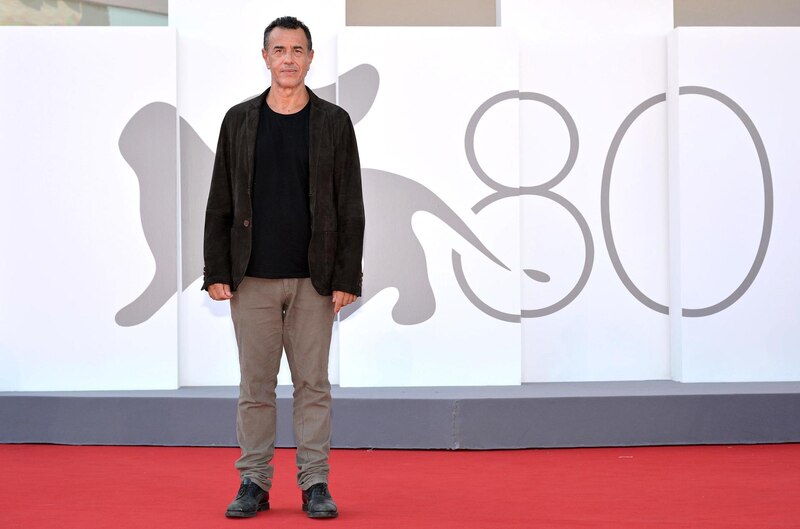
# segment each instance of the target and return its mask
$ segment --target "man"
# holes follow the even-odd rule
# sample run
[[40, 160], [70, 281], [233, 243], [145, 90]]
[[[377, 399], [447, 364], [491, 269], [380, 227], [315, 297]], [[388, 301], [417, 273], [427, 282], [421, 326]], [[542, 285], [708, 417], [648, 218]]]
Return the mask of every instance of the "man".
[[271, 87], [258, 97], [230, 108], [222, 123], [206, 213], [204, 244], [204, 286], [213, 300], [229, 300], [238, 347], [241, 378], [237, 414], [237, 437], [242, 453], [236, 464], [242, 481], [237, 494], [225, 513], [229, 517], [251, 517], [269, 508], [269, 492], [273, 475], [272, 459], [275, 446], [276, 402], [275, 390], [281, 355], [285, 347], [293, 384], [293, 419], [296, 444], [297, 481], [302, 491], [302, 508], [311, 518], [331, 518], [339, 513], [328, 489], [330, 437], [330, 385], [328, 379], [328, 358], [333, 320], [337, 312], [361, 295], [364, 213], [356, 138], [351, 120], [344, 110], [319, 98], [305, 86], [305, 78], [314, 56], [309, 28], [294, 17], [280, 17], [265, 28], [262, 55], [271, 75]]

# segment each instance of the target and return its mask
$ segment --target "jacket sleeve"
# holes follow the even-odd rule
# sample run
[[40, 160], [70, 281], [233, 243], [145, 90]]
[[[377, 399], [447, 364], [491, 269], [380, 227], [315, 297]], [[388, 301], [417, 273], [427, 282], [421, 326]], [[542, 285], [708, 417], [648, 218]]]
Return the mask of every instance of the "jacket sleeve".
[[331, 285], [332, 289], [360, 296], [362, 287], [362, 262], [365, 219], [361, 181], [361, 171], [355, 132], [349, 116], [345, 113], [339, 132], [335, 151], [334, 186], [337, 214], [337, 244]]
[[212, 176], [205, 217], [204, 242], [204, 280], [202, 289], [207, 290], [208, 286], [215, 283], [232, 284], [231, 258], [231, 231], [233, 215], [233, 206], [230, 173], [230, 116], [226, 115], [221, 126]]

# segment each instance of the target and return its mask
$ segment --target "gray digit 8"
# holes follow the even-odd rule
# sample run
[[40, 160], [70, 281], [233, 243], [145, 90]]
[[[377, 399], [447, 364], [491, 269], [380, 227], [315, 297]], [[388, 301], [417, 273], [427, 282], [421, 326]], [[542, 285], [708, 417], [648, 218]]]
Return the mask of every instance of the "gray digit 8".
[[[592, 268], [594, 257], [594, 244], [588, 224], [578, 209], [565, 198], [550, 189], [565, 179], [574, 166], [578, 153], [579, 141], [577, 128], [574, 120], [564, 107], [554, 99], [539, 93], [530, 92], [508, 91], [493, 96], [479, 106], [469, 121], [465, 135], [465, 150], [470, 165], [477, 177], [490, 188], [495, 189], [493, 193], [476, 203], [472, 209], [476, 213], [497, 200], [514, 196], [528, 195], [542, 197], [557, 203], [569, 213], [580, 227], [585, 249], [585, 256], [583, 268], [579, 279], [570, 291], [558, 301], [546, 307], [538, 309], [522, 309], [520, 315], [500, 311], [483, 302], [470, 287], [464, 274], [460, 254], [453, 250], [452, 255], [453, 269], [458, 283], [467, 298], [480, 310], [496, 319], [512, 322], [518, 322], [523, 318], [540, 317], [554, 313], [569, 305], [580, 293], [588, 281]], [[477, 160], [474, 147], [474, 138], [478, 123], [488, 109], [500, 102], [509, 99], [514, 99], [535, 101], [545, 104], [557, 112], [567, 126], [570, 142], [569, 154], [563, 167], [553, 178], [542, 184], [531, 186], [510, 187], [497, 182], [487, 175]], [[539, 272], [526, 270], [529, 276], [541, 281], [547, 276]]]

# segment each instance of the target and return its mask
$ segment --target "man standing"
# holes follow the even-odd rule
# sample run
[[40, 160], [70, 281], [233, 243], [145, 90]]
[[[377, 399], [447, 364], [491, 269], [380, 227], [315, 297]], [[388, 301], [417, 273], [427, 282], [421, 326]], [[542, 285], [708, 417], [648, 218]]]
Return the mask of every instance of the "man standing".
[[294, 17], [280, 17], [265, 28], [262, 55], [271, 75], [271, 86], [262, 95], [231, 108], [222, 122], [207, 207], [204, 240], [204, 286], [213, 300], [229, 300], [239, 352], [241, 378], [237, 414], [237, 437], [242, 453], [236, 464], [242, 483], [225, 516], [250, 517], [268, 508], [275, 444], [277, 374], [284, 347], [293, 381], [293, 421], [296, 444], [297, 481], [302, 491], [302, 508], [311, 518], [331, 518], [339, 514], [328, 490], [330, 435], [330, 385], [328, 379], [328, 358], [334, 314], [361, 295], [364, 218], [358, 151], [352, 122], [344, 109], [320, 99], [305, 86], [305, 78], [314, 56], [309, 28]]

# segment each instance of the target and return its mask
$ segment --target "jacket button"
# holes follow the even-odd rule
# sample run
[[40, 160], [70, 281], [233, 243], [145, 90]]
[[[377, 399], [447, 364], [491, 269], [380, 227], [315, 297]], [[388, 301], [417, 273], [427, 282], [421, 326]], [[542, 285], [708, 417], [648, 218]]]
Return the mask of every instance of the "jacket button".
[[250, 223], [250, 221], [245, 219], [243, 223], [244, 227], [249, 227]]

